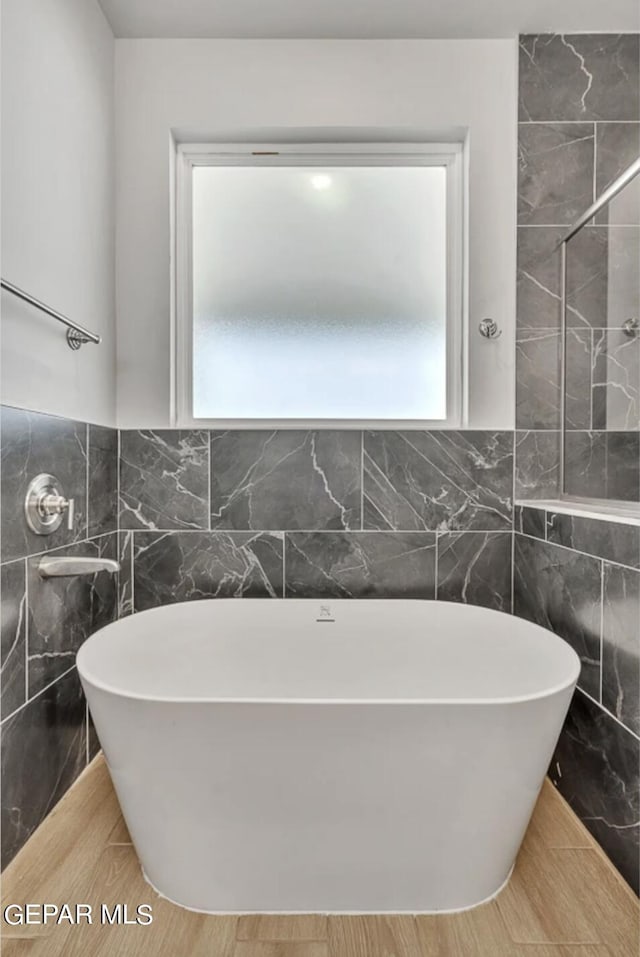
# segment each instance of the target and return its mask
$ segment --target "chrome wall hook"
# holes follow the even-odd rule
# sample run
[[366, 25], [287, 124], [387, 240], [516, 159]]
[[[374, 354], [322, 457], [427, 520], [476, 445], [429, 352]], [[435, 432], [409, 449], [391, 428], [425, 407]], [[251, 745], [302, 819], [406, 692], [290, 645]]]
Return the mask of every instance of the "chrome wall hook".
[[478, 328], [480, 333], [484, 338], [491, 339], [497, 339], [502, 333], [494, 319], [489, 318], [485, 318], [480, 321]]

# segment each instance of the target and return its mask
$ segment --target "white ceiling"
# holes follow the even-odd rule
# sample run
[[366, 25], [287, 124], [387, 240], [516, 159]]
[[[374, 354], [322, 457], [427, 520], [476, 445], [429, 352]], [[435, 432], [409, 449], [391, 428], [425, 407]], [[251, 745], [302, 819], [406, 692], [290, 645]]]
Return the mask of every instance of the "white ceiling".
[[448, 38], [511, 37], [521, 33], [554, 32], [634, 32], [640, 30], [640, 3], [636, 0], [285, 0], [99, 0], [116, 37], [183, 38]]

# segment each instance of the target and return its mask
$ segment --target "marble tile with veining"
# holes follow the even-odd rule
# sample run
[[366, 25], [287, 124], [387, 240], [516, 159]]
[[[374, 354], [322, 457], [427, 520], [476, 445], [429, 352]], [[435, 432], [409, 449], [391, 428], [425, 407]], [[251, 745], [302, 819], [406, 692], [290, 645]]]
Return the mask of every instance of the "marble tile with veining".
[[[74, 665], [77, 652], [84, 641], [97, 629], [115, 620], [117, 613], [117, 577], [105, 570], [89, 576], [42, 578], [38, 571], [39, 558], [30, 558], [28, 562], [28, 651], [27, 659], [29, 696], [33, 695]], [[57, 557], [84, 556], [117, 559], [116, 533], [61, 549], [55, 553]]]
[[117, 530], [118, 508], [118, 430], [88, 425], [88, 538]]
[[592, 701], [578, 691], [574, 697], [550, 767], [550, 775], [554, 783], [637, 894], [640, 890], [640, 774], [640, 741]]
[[544, 508], [529, 507], [517, 505], [515, 508], [514, 527], [514, 531], [533, 537], [545, 540], [546, 536], [546, 512]]
[[583, 431], [568, 431], [565, 436], [565, 492], [570, 495], [589, 498], [606, 498], [606, 436], [605, 432]]
[[85, 701], [77, 674], [75, 668], [26, 704], [2, 724], [2, 868], [6, 866], [55, 805], [86, 765], [86, 714]]
[[565, 393], [565, 425], [567, 429], [591, 429], [592, 422], [592, 331], [584, 328], [570, 328], [566, 330], [565, 343], [566, 366]]
[[636, 431], [608, 431], [604, 433], [606, 446], [606, 466], [605, 473], [606, 479], [605, 494], [608, 499], [635, 502], [640, 502], [640, 433]]
[[246, 530], [275, 530], [360, 529], [361, 475], [361, 433], [357, 431], [264, 431], [249, 430], [211, 432], [211, 528]]
[[632, 431], [567, 431], [565, 438], [565, 490], [568, 494], [582, 497], [634, 502], [640, 501], [640, 433]]
[[209, 522], [208, 512], [209, 454], [208, 433], [203, 430], [145, 430], [120, 432], [120, 528], [159, 529], [207, 529]]
[[[0, 491], [3, 520], [1, 549], [3, 562], [35, 553], [49, 550], [86, 537], [87, 526], [86, 503], [87, 469], [87, 428], [85, 424], [44, 414], [25, 411], [4, 406], [0, 410], [1, 463], [2, 477]], [[68, 498], [73, 498], [75, 503], [73, 527], [69, 532], [66, 519], [55, 532], [47, 536], [40, 536], [30, 531], [24, 518], [24, 500], [30, 482], [40, 473], [50, 473], [59, 481], [59, 490]]]
[[130, 530], [123, 530], [118, 532], [118, 558], [120, 567], [117, 578], [118, 588], [118, 619], [133, 613], [133, 542], [134, 532]]
[[637, 264], [640, 257], [640, 228], [632, 226], [584, 226], [566, 245], [566, 282], [567, 326], [584, 326], [593, 328], [621, 329], [628, 318], [636, 316], [640, 294], [640, 281]]
[[541, 328], [556, 330], [560, 329], [562, 318], [562, 262], [558, 245], [565, 231], [562, 227], [535, 227], [519, 226], [517, 232], [517, 325], [519, 329]]
[[572, 123], [538, 123], [519, 125], [519, 162], [518, 225], [571, 225], [593, 202], [594, 133], [592, 124]]
[[532, 329], [518, 330], [516, 341], [516, 428], [521, 429], [558, 429], [560, 425], [560, 334], [557, 330]]
[[528, 537], [516, 534], [514, 553], [514, 614], [547, 628], [566, 640], [580, 657], [582, 666], [578, 685], [597, 699], [600, 691], [601, 562], [597, 559]]
[[136, 532], [134, 538], [134, 602], [136, 611], [176, 602], [212, 598], [283, 597], [283, 537], [281, 533], [218, 532], [168, 532], [164, 533]]
[[608, 282], [609, 234], [606, 228], [585, 225], [566, 245], [566, 319], [568, 327], [579, 327], [596, 328], [606, 324], [608, 304]]
[[437, 596], [438, 600], [454, 601], [487, 607], [506, 612], [511, 612], [511, 534], [507, 532], [459, 532], [439, 534], [437, 543], [438, 551], [438, 567]]
[[640, 336], [632, 337], [626, 335], [623, 329], [602, 329], [593, 331], [592, 388], [592, 429], [637, 430], [640, 426]]
[[285, 535], [286, 597], [307, 598], [435, 598], [436, 541], [435, 534], [427, 532], [292, 532]]
[[559, 431], [517, 431], [515, 443], [515, 498], [533, 499], [556, 498], [559, 492], [560, 436]]
[[585, 34], [548, 34], [524, 35], [520, 37], [519, 76], [519, 116], [521, 121], [569, 120], [636, 120], [640, 114], [639, 34]]
[[1, 655], [0, 688], [1, 716], [3, 720], [26, 701], [25, 677], [26, 637], [26, 619], [27, 615], [26, 598], [25, 561], [19, 560], [0, 566], [0, 591], [2, 598], [0, 609], [1, 637]]
[[87, 730], [86, 729], [87, 741], [87, 752], [88, 760], [91, 761], [98, 753], [101, 749], [101, 744], [92, 718], [87, 706], [86, 716]]
[[[605, 189], [627, 169], [640, 155], [640, 122], [628, 122], [620, 123], [610, 122], [596, 125], [596, 197], [601, 196]], [[597, 213], [595, 219], [595, 223], [640, 224], [640, 177], [636, 177], [634, 181], [624, 188], [624, 197], [620, 196]]]
[[603, 583], [603, 650], [602, 673], [602, 704], [629, 729], [640, 736], [640, 571], [613, 565], [605, 564]]
[[510, 528], [512, 520], [513, 434], [509, 432], [465, 431], [416, 431], [409, 432], [365, 432], [364, 437], [364, 528], [384, 530], [494, 530]]
[[640, 569], [640, 527], [632, 525], [564, 513], [547, 512], [547, 539], [551, 542], [607, 560]]

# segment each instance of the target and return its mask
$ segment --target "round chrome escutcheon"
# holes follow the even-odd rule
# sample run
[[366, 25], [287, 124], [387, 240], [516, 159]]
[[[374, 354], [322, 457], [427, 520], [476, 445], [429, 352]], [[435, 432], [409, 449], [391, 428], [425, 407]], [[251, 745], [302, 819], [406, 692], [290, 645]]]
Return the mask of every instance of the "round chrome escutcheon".
[[62, 523], [63, 515], [60, 511], [52, 513], [44, 508], [44, 503], [47, 495], [60, 496], [59, 482], [54, 476], [48, 473], [41, 473], [32, 480], [27, 490], [24, 505], [25, 517], [29, 528], [37, 535], [47, 535], [56, 531]]

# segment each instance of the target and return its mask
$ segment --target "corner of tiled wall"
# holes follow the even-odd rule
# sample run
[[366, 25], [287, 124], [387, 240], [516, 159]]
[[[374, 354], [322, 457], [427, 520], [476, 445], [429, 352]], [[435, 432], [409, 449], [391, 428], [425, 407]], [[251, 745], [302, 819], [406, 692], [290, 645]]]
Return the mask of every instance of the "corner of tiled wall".
[[[554, 497], [558, 489], [560, 442], [560, 378], [561, 266], [557, 243], [571, 225], [640, 153], [640, 128], [639, 35], [550, 35], [520, 36], [519, 79], [519, 153], [516, 405], [518, 497], [528, 498]], [[566, 455], [584, 461], [587, 442], [595, 465], [590, 476], [580, 467], [581, 483], [575, 494], [604, 495], [598, 486], [606, 470], [596, 454], [604, 444], [589, 403], [578, 402], [581, 391], [588, 389], [602, 334], [595, 291], [602, 268], [602, 256], [597, 252], [608, 229], [601, 222], [587, 227], [572, 245], [570, 268], [579, 276], [576, 295], [569, 303], [570, 334], [567, 339], [567, 421], [572, 429]]]
[[[116, 491], [117, 435], [115, 430], [2, 406], [0, 413], [2, 539], [0, 572], [2, 580], [1, 663], [2, 720], [2, 863], [5, 867], [95, 754], [98, 746], [75, 667], [75, 653], [87, 636], [116, 617], [117, 580], [105, 572], [86, 578], [41, 579], [37, 566], [42, 553], [117, 557], [117, 526]], [[58, 477], [65, 494], [75, 500], [75, 515], [72, 532], [63, 524], [52, 536], [40, 537], [28, 530], [22, 506], [28, 482], [42, 471]]]
[[[520, 37], [517, 349], [516, 496], [529, 499], [557, 497], [559, 463], [561, 276], [556, 244], [566, 230], [640, 153], [640, 35], [545, 35]], [[544, 508], [516, 508], [514, 563], [514, 612], [556, 632], [572, 645], [583, 661], [579, 684], [551, 766], [551, 778], [635, 890], [639, 891], [640, 793], [640, 527], [547, 512]], [[593, 451], [601, 439], [593, 431], [598, 423], [580, 417], [584, 408], [575, 400], [589, 384], [599, 335], [597, 310], [590, 307], [586, 294], [571, 301], [567, 350], [570, 391], [566, 417], [570, 427], [568, 450], [587, 440]], [[588, 290], [597, 285], [602, 249], [595, 256], [604, 226], [597, 223], [586, 230], [572, 252], [571, 268], [580, 276], [576, 288]], [[592, 455], [595, 467], [581, 494], [601, 495], [593, 483], [604, 471], [604, 461]]]

